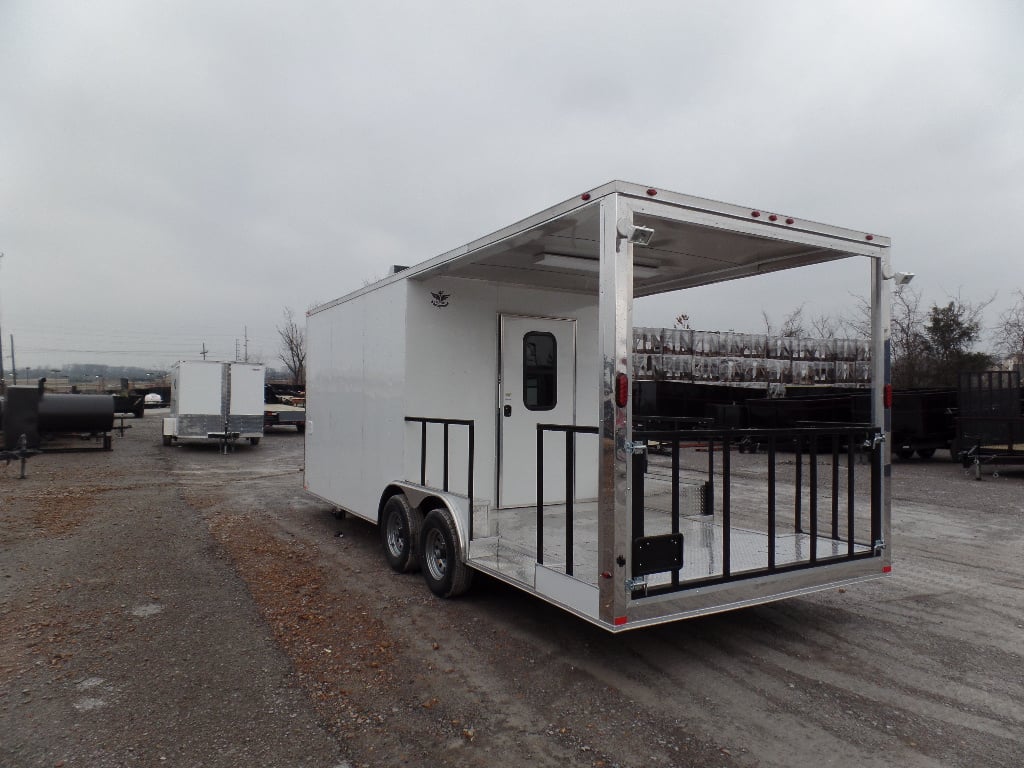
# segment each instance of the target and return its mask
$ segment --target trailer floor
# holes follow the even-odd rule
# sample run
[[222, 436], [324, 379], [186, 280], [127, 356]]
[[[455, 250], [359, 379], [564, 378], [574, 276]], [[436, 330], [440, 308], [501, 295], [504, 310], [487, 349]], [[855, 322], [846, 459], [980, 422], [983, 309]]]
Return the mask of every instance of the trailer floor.
[[[470, 561], [477, 566], [514, 581], [534, 587], [534, 566], [537, 551], [536, 514], [533, 508], [490, 510], [496, 536], [473, 544]], [[679, 572], [680, 582], [702, 581], [722, 574], [723, 539], [727, 533], [718, 515], [686, 516], [680, 519], [680, 530], [684, 538], [683, 568]], [[595, 587], [598, 583], [597, 509], [595, 501], [574, 505], [573, 577]], [[731, 573], [736, 574], [767, 569], [770, 538], [767, 532], [733, 527], [730, 536]], [[562, 504], [545, 506], [543, 564], [557, 570], [564, 570], [566, 562], [565, 524], [567, 507]], [[775, 536], [775, 562], [780, 566], [810, 561], [812, 537], [806, 532], [777, 532]], [[816, 552], [817, 559], [845, 556], [849, 552], [846, 541], [817, 536]], [[646, 512], [648, 534], [666, 533], [670, 531], [668, 516], [660, 509], [651, 506]], [[652, 575], [647, 579], [650, 587], [670, 582], [672, 576], [666, 573]], [[870, 552], [868, 545], [855, 544], [854, 553]]]

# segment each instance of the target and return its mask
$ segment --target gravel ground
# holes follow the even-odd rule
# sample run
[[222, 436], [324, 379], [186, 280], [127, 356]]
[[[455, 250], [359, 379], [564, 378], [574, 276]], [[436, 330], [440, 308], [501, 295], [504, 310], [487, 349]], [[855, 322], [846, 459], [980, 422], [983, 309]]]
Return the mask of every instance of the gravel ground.
[[384, 565], [376, 529], [357, 520], [336, 520], [327, 506], [301, 491], [302, 436], [283, 429], [225, 456], [215, 449], [160, 446], [158, 410], [134, 422], [112, 450], [43, 455], [28, 462], [28, 480], [17, 480], [17, 467], [0, 468], [0, 766], [387, 766], [391, 765], [726, 766], [1019, 766], [1024, 718], [1024, 471], [1009, 468], [976, 483], [952, 463], [912, 461], [894, 464], [894, 575], [890, 578], [757, 608], [614, 636], [495, 581], [481, 577], [465, 598], [444, 602], [431, 596], [418, 575], [396, 575]]

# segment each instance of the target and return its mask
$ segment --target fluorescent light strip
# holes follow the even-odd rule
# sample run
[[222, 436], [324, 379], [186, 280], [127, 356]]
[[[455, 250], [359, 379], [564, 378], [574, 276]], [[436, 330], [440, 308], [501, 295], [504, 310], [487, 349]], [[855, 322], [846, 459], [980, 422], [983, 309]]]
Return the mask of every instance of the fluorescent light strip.
[[[599, 273], [600, 269], [600, 262], [596, 259], [585, 257], [546, 253], [542, 253], [536, 261], [537, 265]], [[656, 266], [642, 266], [634, 263], [633, 271], [634, 277], [643, 279], [657, 276], [660, 272], [660, 268]]]

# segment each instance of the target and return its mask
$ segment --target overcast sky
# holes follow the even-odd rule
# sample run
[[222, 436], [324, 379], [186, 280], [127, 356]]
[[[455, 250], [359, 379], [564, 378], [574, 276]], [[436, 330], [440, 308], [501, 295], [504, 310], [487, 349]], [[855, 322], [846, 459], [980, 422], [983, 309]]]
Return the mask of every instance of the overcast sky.
[[[610, 180], [620, 179], [892, 236], [896, 268], [918, 273], [914, 285], [929, 303], [957, 293], [973, 302], [996, 296], [985, 317], [992, 325], [1024, 282], [1019, 232], [1024, 200], [1024, 4], [1014, 0], [833, 2], [481, 2], [279, 2], [2, 0], [0, 8], [0, 311], [6, 368], [10, 363], [8, 334], [14, 333], [18, 366], [95, 362], [160, 366], [197, 356], [204, 342], [214, 357], [231, 358], [247, 327], [250, 354], [275, 365], [282, 311], [338, 297], [384, 274], [390, 263], [415, 264]], [[636, 324], [669, 325], [677, 312], [688, 311], [696, 328], [762, 331], [761, 309], [780, 315], [806, 301], [808, 314], [839, 311], [866, 288], [866, 274], [810, 272], [738, 288], [742, 300], [724, 302], [707, 290], [639, 307]]]

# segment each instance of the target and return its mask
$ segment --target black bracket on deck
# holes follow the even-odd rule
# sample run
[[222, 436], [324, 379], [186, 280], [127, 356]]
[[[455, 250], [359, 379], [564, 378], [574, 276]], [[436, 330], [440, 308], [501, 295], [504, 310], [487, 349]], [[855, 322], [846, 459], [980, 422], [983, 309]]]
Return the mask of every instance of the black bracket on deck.
[[640, 576], [666, 572], [677, 571], [683, 567], [683, 546], [684, 538], [682, 533], [670, 533], [661, 535], [635, 538], [633, 542], [633, 554], [632, 563], [634, 576]]

